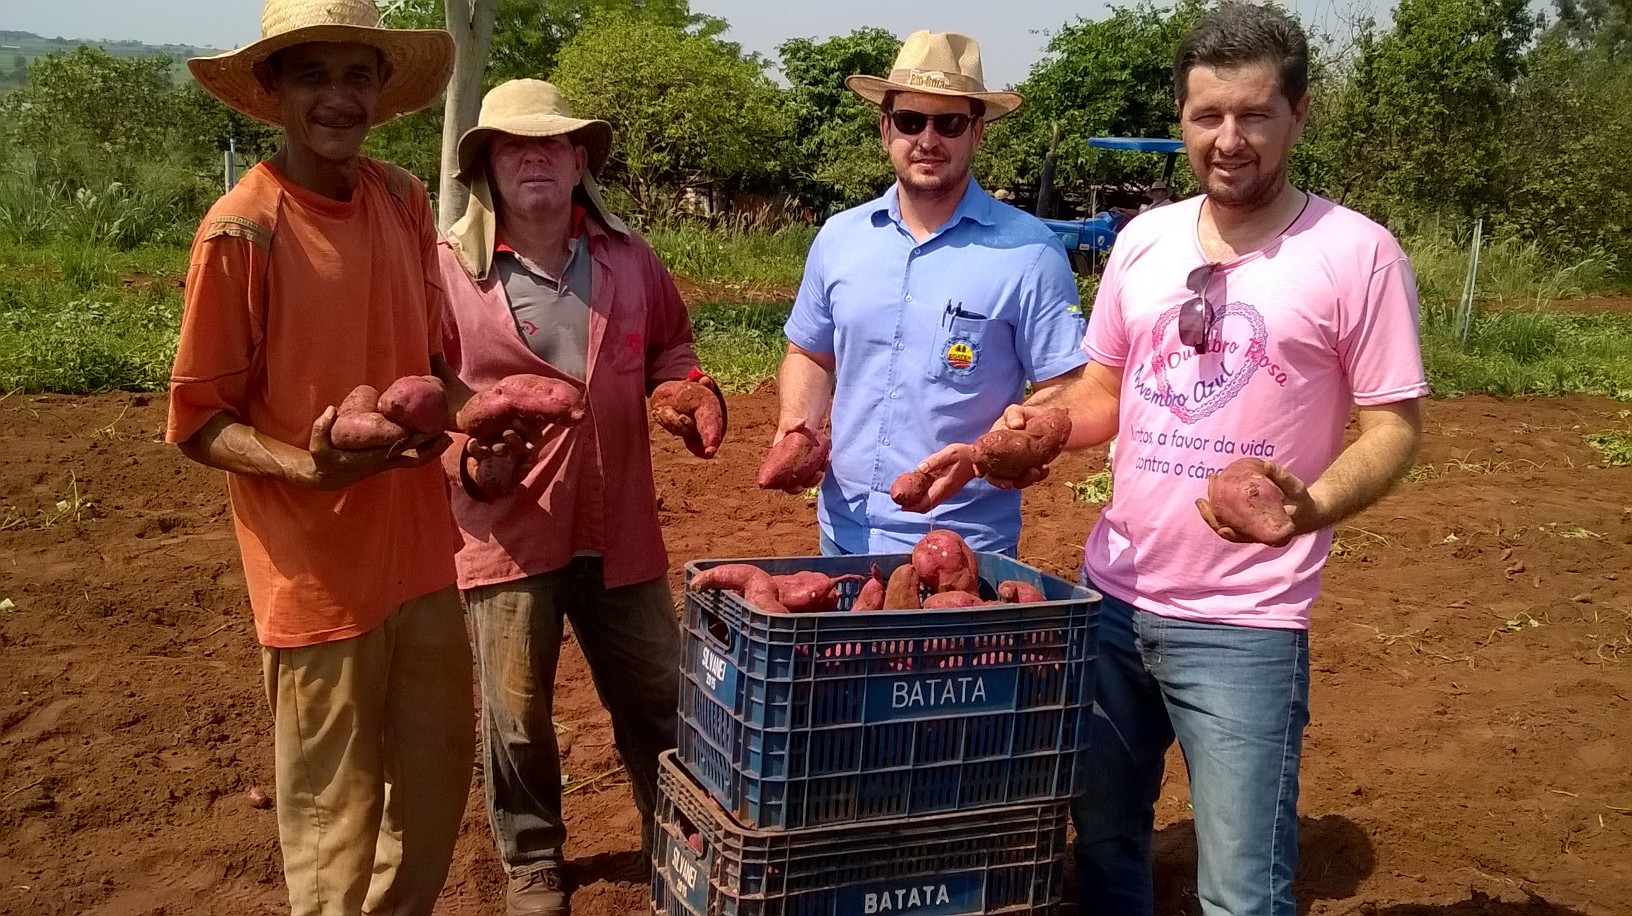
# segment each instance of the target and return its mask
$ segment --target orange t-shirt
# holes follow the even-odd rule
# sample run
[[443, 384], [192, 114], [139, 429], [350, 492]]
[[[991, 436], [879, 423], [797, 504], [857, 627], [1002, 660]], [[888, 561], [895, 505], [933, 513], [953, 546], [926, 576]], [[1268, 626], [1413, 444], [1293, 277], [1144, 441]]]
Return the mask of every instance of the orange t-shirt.
[[[435, 247], [435, 231], [424, 187], [401, 170], [365, 158], [358, 188], [349, 202], [335, 201], [298, 186], [263, 162], [211, 208], [195, 238], [186, 286], [185, 309], [172, 381], [167, 441], [184, 442], [222, 410], [282, 443], [307, 448], [315, 418], [361, 383], [383, 389], [401, 376], [430, 374], [430, 357], [441, 352], [441, 324], [445, 304]], [[421, 468], [383, 472], [338, 492], [323, 492], [286, 482], [229, 474], [228, 487], [259, 641], [268, 647], [289, 648], [340, 640], [370, 631], [402, 603], [454, 584], [454, 555], [460, 545], [441, 468], [434, 462]]]

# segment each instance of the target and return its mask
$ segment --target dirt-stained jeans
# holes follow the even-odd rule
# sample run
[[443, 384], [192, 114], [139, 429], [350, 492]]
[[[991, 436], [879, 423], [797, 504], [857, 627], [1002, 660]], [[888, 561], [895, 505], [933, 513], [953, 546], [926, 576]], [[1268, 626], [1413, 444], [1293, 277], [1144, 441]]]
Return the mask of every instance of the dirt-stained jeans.
[[451, 587], [404, 603], [375, 630], [351, 639], [293, 649], [262, 649], [265, 687], [275, 720], [276, 805], [280, 840], [293, 916], [429, 916], [447, 875], [470, 784], [474, 743], [471, 654], [457, 590]]
[[649, 844], [656, 798], [657, 757], [676, 743], [680, 650], [679, 629], [666, 579], [609, 589], [604, 586], [600, 558], [580, 557], [561, 570], [513, 582], [465, 591], [475, 640], [478, 675], [483, 699], [482, 726], [486, 792], [492, 828], [503, 863], [512, 871], [561, 858], [567, 835], [561, 813], [561, 773], [552, 715], [555, 676], [565, 621], [569, 620], [598, 692], [611, 717], [615, 743], [626, 767], [643, 825], [643, 849]]

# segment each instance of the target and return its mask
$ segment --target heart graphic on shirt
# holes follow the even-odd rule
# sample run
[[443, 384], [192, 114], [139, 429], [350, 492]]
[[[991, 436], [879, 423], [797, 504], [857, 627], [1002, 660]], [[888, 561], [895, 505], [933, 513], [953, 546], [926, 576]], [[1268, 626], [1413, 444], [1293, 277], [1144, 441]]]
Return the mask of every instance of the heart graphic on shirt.
[[[1213, 324], [1213, 339], [1227, 345], [1231, 342], [1226, 323], [1229, 318], [1243, 318], [1251, 332], [1244, 352], [1238, 354], [1222, 353], [1201, 355], [1178, 343], [1180, 350], [1166, 351], [1163, 346], [1169, 341], [1168, 330], [1178, 319], [1180, 306], [1174, 306], [1157, 320], [1152, 330], [1152, 371], [1159, 393], [1171, 412], [1183, 422], [1193, 424], [1220, 410], [1244, 390], [1260, 367], [1258, 363], [1247, 358], [1246, 354], [1265, 351], [1267, 347], [1267, 327], [1261, 315], [1248, 303], [1232, 302], [1218, 309]], [[1181, 395], [1174, 391], [1167, 374], [1169, 360], [1179, 354], [1178, 366], [1199, 365], [1229, 369], [1227, 360], [1234, 358], [1233, 374], [1219, 384], [1207, 388], [1202, 396], [1197, 397], [1194, 384], [1189, 393]], [[1212, 374], [1205, 369], [1200, 375]], [[1177, 344], [1176, 333], [1171, 339]]]

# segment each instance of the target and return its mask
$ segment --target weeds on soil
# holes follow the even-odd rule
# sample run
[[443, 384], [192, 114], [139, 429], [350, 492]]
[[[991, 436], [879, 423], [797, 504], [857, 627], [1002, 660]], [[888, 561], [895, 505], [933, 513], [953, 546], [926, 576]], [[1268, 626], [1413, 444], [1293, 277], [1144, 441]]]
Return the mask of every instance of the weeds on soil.
[[1614, 466], [1625, 466], [1632, 465], [1632, 418], [1632, 411], [1623, 410], [1618, 413], [1623, 421], [1623, 428], [1598, 431], [1584, 437], [1586, 442], [1601, 455], [1605, 465]]
[[1076, 501], [1094, 504], [1104, 504], [1109, 502], [1113, 494], [1112, 474], [1108, 468], [1091, 475], [1080, 481], [1068, 484]]

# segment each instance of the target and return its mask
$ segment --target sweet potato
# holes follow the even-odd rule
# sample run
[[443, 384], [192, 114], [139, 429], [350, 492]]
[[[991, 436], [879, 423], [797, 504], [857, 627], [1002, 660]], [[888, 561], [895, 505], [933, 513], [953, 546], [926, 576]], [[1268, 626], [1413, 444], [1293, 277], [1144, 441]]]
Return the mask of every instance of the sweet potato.
[[997, 592], [1004, 602], [1013, 603], [1032, 603], [1043, 602], [1048, 600], [1039, 589], [1029, 583], [1018, 580], [1005, 580], [998, 585]]
[[932, 476], [923, 472], [914, 470], [901, 474], [893, 484], [891, 490], [891, 497], [894, 502], [903, 507], [917, 505], [927, 498], [929, 489], [935, 480]]
[[335, 422], [330, 431], [330, 442], [338, 449], [361, 450], [396, 446], [405, 443], [410, 437], [410, 431], [386, 418], [378, 409], [380, 395], [373, 386], [361, 385], [353, 389], [339, 405]]
[[1069, 414], [1062, 408], [1048, 408], [1032, 417], [1022, 430], [1006, 429], [994, 430], [979, 437], [973, 445], [973, 459], [978, 476], [1011, 480], [1020, 480], [1030, 471], [1040, 471], [1059, 455], [1070, 435], [1071, 425]]
[[857, 612], [875, 611], [883, 609], [885, 604], [885, 582], [879, 566], [875, 563], [871, 567], [870, 574], [855, 598], [850, 609]]
[[1258, 458], [1240, 458], [1210, 478], [1207, 500], [1217, 521], [1253, 541], [1273, 545], [1283, 545], [1295, 535], [1294, 523], [1286, 511], [1283, 492], [1267, 475], [1267, 462]]
[[966, 591], [958, 590], [951, 590], [932, 595], [923, 602], [922, 609], [938, 609], [972, 607], [985, 605], [984, 601], [976, 595]]
[[568, 382], [534, 375], [512, 375], [476, 393], [457, 414], [456, 424], [460, 430], [482, 441], [497, 440], [517, 419], [566, 426], [576, 425], [584, 416], [585, 406], [582, 390]]
[[750, 564], [725, 564], [700, 571], [690, 582], [689, 588], [694, 591], [701, 591], [713, 588], [733, 591], [741, 595], [751, 605], [767, 613], [787, 614], [790, 610], [781, 603], [776, 584], [766, 571]]
[[473, 456], [465, 455], [466, 471], [476, 490], [469, 495], [480, 501], [489, 502], [512, 493], [525, 476], [521, 456], [515, 454], [493, 455], [479, 459]]
[[681, 438], [688, 449], [697, 457], [710, 458], [717, 452], [726, 432], [725, 416], [719, 396], [709, 387], [694, 381], [673, 380], [662, 383], [654, 391], [651, 398], [651, 412], [654, 419], [667, 431]]
[[416, 434], [435, 437], [446, 429], [448, 407], [445, 386], [436, 376], [407, 376], [396, 381], [379, 395], [377, 408], [386, 418]]
[[921, 539], [912, 552], [912, 564], [923, 581], [935, 592], [962, 591], [977, 593], [979, 588], [978, 564], [974, 554], [960, 536], [950, 530], [938, 529], [930, 532]]
[[807, 487], [813, 485], [826, 465], [831, 445], [825, 438], [801, 425], [790, 432], [772, 447], [759, 471], [758, 486], [762, 489], [784, 490], [794, 487]]
[[920, 597], [921, 579], [913, 563], [909, 561], [896, 568], [888, 579], [883, 606], [884, 610], [916, 609], [920, 607]]
[[780, 603], [792, 613], [823, 612], [836, 610], [840, 596], [839, 583], [862, 579], [858, 574], [831, 577], [811, 570], [797, 573], [781, 575], [771, 577], [776, 586]]

